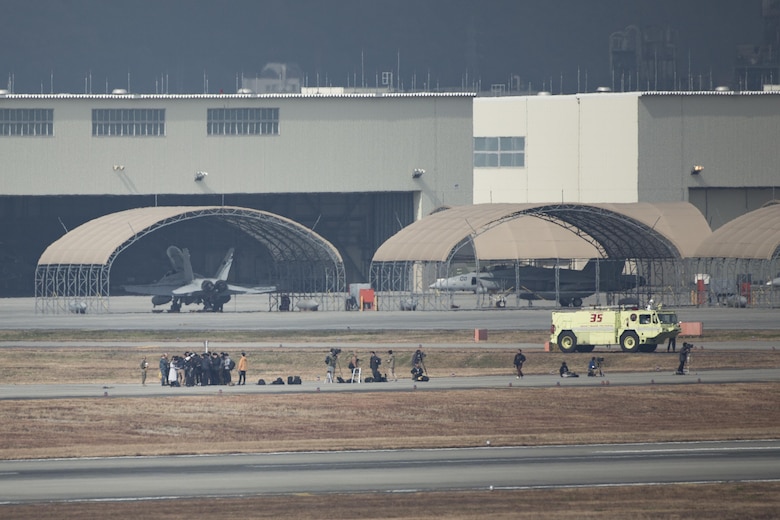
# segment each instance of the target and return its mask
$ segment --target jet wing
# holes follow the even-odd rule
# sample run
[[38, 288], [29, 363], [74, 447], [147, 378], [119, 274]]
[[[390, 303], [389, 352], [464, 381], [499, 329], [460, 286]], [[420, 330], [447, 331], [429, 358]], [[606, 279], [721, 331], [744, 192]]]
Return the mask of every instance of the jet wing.
[[[226, 288], [219, 292], [219, 294], [262, 294], [276, 291], [275, 286], [250, 288], [231, 284], [227, 284]], [[203, 284], [204, 280], [199, 280], [194, 281], [191, 283], [173, 289], [165, 294], [171, 294], [178, 297], [204, 293]], [[211, 282], [214, 283], [219, 281], [213, 281]]]
[[276, 286], [256, 287], [250, 288], [229, 284], [227, 292], [230, 294], [263, 294], [272, 292], [276, 291]]
[[191, 295], [197, 293], [203, 292], [201, 284], [203, 282], [199, 280], [173, 289], [166, 294], [177, 296], [184, 296]]

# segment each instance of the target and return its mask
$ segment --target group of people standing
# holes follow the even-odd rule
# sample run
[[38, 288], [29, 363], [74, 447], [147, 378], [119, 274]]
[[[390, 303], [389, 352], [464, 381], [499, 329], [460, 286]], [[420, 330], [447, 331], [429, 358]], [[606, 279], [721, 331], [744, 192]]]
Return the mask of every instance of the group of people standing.
[[[182, 356], [175, 355], [169, 358], [167, 353], [162, 354], [159, 361], [159, 376], [161, 385], [174, 387], [179, 386], [238, 385], [245, 385], [248, 362], [245, 352], [242, 352], [237, 365], [227, 352], [218, 353], [214, 352], [199, 354], [192, 352], [185, 352]], [[141, 383], [145, 385], [147, 372], [149, 364], [144, 356], [141, 365]], [[238, 369], [238, 379], [236, 383], [233, 382], [232, 371]]]
[[[227, 353], [206, 352], [200, 355], [193, 352], [186, 352], [181, 356], [175, 355], [169, 359], [168, 354], [162, 354], [159, 361], [159, 377], [162, 386], [186, 386], [233, 385], [232, 371], [237, 368], [238, 378], [236, 385], [245, 385], [248, 360], [244, 351], [236, 364]], [[384, 365], [388, 371], [384, 376], [380, 370], [383, 360], [372, 350], [369, 363], [374, 381], [398, 380], [395, 371], [395, 356], [392, 350], [388, 350]], [[412, 356], [411, 363], [412, 381], [429, 381], [424, 362], [426, 355], [419, 347]], [[333, 382], [339, 354], [342, 350], [332, 348], [326, 359], [327, 369], [326, 382]], [[524, 377], [523, 368], [527, 358], [519, 348], [513, 360], [518, 380]], [[680, 355], [680, 365], [676, 373], [684, 374], [684, 367], [693, 345], [684, 342]], [[600, 358], [592, 357], [588, 366], [588, 375], [602, 375]], [[150, 364], [144, 356], [140, 364], [142, 385], [146, 386], [147, 372]], [[559, 370], [560, 377], [578, 377], [577, 373], [571, 372], [564, 360]], [[360, 360], [353, 350], [348, 369], [353, 370], [360, 367]]]
[[[376, 351], [371, 351], [371, 355], [369, 359], [369, 364], [372, 374], [372, 381], [377, 382], [385, 382], [391, 379], [397, 381], [395, 373], [395, 356], [392, 350], [388, 350], [388, 355], [385, 359], [385, 365], [389, 373], [383, 375], [380, 370], [383, 360], [377, 355]], [[335, 374], [338, 363], [338, 357], [342, 349], [331, 348], [325, 360], [327, 367], [326, 382], [331, 384], [335, 380], [344, 381], [343, 378], [338, 378]], [[352, 374], [352, 382], [355, 382], [355, 372], [361, 368], [361, 361], [356, 352], [352, 351], [348, 367]]]

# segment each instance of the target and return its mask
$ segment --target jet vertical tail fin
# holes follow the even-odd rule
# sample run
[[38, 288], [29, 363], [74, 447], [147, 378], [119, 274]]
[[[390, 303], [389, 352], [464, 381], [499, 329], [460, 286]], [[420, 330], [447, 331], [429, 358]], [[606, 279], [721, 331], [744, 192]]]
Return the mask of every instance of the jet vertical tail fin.
[[[598, 259], [599, 271], [599, 290], [606, 291], [619, 291], [633, 288], [639, 285], [644, 285], [643, 278], [632, 275], [622, 275], [625, 265], [625, 261], [620, 259]], [[596, 260], [590, 260], [582, 270], [581, 272], [587, 274], [595, 279], [596, 267]]]
[[188, 284], [194, 280], [194, 275], [191, 263], [189, 250], [185, 247], [182, 251], [182, 258], [183, 270], [185, 278], [185, 282]]
[[596, 271], [596, 264], [599, 263], [599, 271], [600, 275], [612, 278], [615, 278], [623, 272], [625, 264], [624, 260], [612, 259], [597, 259], [599, 260], [590, 259], [580, 272], [594, 276]]
[[232, 264], [233, 260], [234, 248], [230, 248], [227, 253], [222, 262], [215, 276], [219, 280], [226, 281], [228, 277]]
[[166, 253], [170, 261], [172, 268], [172, 272], [178, 273], [184, 271], [183, 253], [177, 246], [172, 245], [167, 248]]

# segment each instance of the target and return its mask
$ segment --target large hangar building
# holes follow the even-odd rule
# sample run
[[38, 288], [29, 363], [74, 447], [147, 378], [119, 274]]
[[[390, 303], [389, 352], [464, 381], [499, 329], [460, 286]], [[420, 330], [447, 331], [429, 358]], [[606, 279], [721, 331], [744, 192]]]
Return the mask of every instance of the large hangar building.
[[[0, 90], [0, 212], [4, 224], [0, 230], [0, 294], [7, 296], [32, 296], [35, 266], [45, 249], [68, 231], [106, 214], [137, 208], [169, 206], [242, 207], [277, 214], [311, 229], [338, 249], [343, 259], [347, 283], [367, 281], [372, 254], [389, 236], [439, 207], [470, 204], [473, 198], [471, 157], [473, 93], [403, 93], [383, 92], [345, 93], [336, 89], [294, 94], [129, 94], [121, 90], [110, 94], [15, 94]], [[233, 227], [224, 228], [218, 220], [192, 219], [158, 230], [121, 255], [111, 269], [112, 291], [124, 283], [156, 280], [167, 266], [164, 250], [172, 244], [190, 248], [193, 265], [212, 273], [228, 247], [237, 247], [231, 280], [240, 283], [274, 282], [260, 245]]]
[[[479, 97], [474, 100], [474, 204], [530, 204], [562, 211], [543, 227], [527, 218], [510, 224], [503, 215], [484, 225], [510, 227], [495, 237], [520, 235], [526, 244], [548, 237], [551, 227], [562, 225], [588, 236], [588, 216], [598, 214], [596, 207], [605, 204], [635, 204], [626, 216], [645, 205], [689, 204], [697, 214], [660, 215], [657, 222], [666, 221], [674, 235], [686, 235], [687, 254], [666, 255], [635, 249], [619, 253], [649, 283], [643, 290], [645, 299], [664, 291], [664, 301], [675, 305], [705, 301], [747, 302], [776, 305], [778, 293], [765, 284], [780, 275], [778, 254], [761, 255], [754, 243], [741, 248], [741, 258], [723, 257], [709, 248], [700, 259], [690, 246], [708, 238], [712, 231], [775, 202], [780, 188], [780, 152], [776, 137], [780, 128], [780, 92], [740, 92], [719, 89], [699, 92], [600, 92], [571, 95], [542, 95]], [[559, 265], [559, 260], [573, 257], [552, 256], [544, 247], [523, 248], [524, 253], [507, 252], [496, 258], [491, 257], [499, 244], [478, 244], [488, 240], [476, 224], [481, 208], [475, 207], [461, 236], [443, 254], [409, 259], [410, 247], [388, 242], [375, 255], [374, 279], [386, 287], [412, 287], [406, 299], [426, 303], [431, 282], [476, 269], [487, 260], [499, 260], [506, 265]], [[649, 238], [658, 223], [651, 220], [643, 230], [626, 219], [601, 236], [621, 240]], [[771, 212], [762, 212], [761, 228], [771, 232], [779, 227]], [[445, 236], [434, 229], [425, 230], [426, 220], [409, 228], [440, 237]], [[581, 266], [593, 255], [574, 257]], [[421, 240], [429, 250], [433, 240], [430, 236]], [[446, 215], [430, 219], [431, 229]], [[471, 252], [471, 259], [461, 258], [463, 249]], [[456, 233], [459, 228], [451, 222], [447, 228]], [[709, 289], [698, 289], [698, 282], [705, 282]], [[578, 214], [573, 211], [582, 205], [588, 207]], [[624, 235], [631, 228], [636, 236]], [[511, 292], [517, 293], [518, 278]], [[727, 237], [731, 246], [735, 235]], [[701, 292], [712, 293], [703, 299]]]

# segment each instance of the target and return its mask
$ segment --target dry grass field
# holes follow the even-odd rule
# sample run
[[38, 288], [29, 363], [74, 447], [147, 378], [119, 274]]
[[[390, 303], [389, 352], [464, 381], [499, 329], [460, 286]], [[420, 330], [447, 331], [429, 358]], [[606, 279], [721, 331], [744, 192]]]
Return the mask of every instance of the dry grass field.
[[[19, 400], [0, 400], [0, 459], [20, 458], [251, 452], [295, 450], [483, 446], [488, 437], [495, 446], [573, 443], [780, 438], [780, 383], [753, 384], [571, 388], [506, 388], [497, 390], [378, 392], [270, 395], [262, 394], [188, 396], [184, 387], [171, 398]], [[120, 503], [0, 505], [0, 518], [90, 518], [152, 516], [159, 518], [194, 518], [213, 515], [249, 518], [432, 518], [626, 518], [780, 518], [780, 483], [726, 483], [709, 485], [639, 486], [610, 488], [414, 494], [308, 495]], [[148, 346], [124, 349], [91, 347], [37, 348], [6, 347], [3, 351], [5, 384], [82, 382], [86, 383], [137, 382], [140, 356], [146, 355], [154, 366], [161, 349], [150, 340]], [[250, 349], [250, 379], [295, 373], [309, 379], [324, 375], [324, 353], [331, 338], [311, 338], [312, 348]], [[431, 375], [511, 374], [512, 349], [429, 349], [426, 363]], [[723, 351], [704, 348], [693, 352], [696, 369], [721, 368], [780, 367], [780, 351]], [[674, 370], [678, 358], [672, 354], [628, 355], [606, 351], [606, 371]], [[528, 374], [547, 374], [558, 367], [563, 355], [531, 350], [526, 366]], [[369, 343], [382, 350], [381, 341], [362, 337], [354, 346], [366, 360]], [[565, 355], [566, 362], [582, 371], [591, 354]], [[413, 347], [399, 351], [398, 367], [406, 369]], [[341, 428], [346, 417], [364, 417], [348, 429]], [[209, 421], [203, 421], [203, 407], [212, 410]], [[506, 343], [528, 341], [514, 335]], [[560, 417], [566, 417], [566, 428], [560, 428]]]

